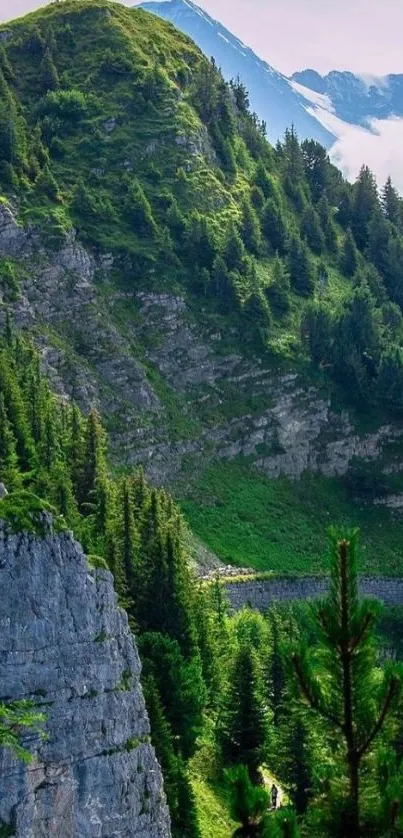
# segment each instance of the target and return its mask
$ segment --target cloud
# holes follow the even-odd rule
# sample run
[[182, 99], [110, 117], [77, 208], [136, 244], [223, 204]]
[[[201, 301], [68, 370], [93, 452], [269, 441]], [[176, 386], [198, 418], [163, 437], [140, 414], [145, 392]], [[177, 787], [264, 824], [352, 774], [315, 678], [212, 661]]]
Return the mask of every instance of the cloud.
[[391, 176], [395, 186], [403, 196], [403, 118], [392, 116], [385, 120], [373, 119], [369, 121], [368, 128], [348, 124], [336, 116], [328, 97], [317, 94], [294, 82], [291, 86], [307, 100], [307, 111], [311, 114], [337, 138], [329, 153], [332, 160], [350, 181], [355, 180], [363, 164], [368, 165], [375, 175], [379, 186], [383, 186], [388, 176]]
[[344, 173], [349, 180], [355, 179], [363, 163], [367, 164], [376, 176], [379, 185], [383, 185], [390, 174], [396, 188], [403, 194], [403, 118], [392, 117], [387, 120], [371, 120], [371, 131], [352, 126], [346, 125], [330, 152], [333, 161]]

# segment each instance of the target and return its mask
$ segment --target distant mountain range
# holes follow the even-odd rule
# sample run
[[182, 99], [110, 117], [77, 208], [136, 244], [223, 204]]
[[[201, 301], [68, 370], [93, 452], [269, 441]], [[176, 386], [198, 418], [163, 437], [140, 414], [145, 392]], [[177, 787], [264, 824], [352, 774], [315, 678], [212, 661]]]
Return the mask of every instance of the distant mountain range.
[[356, 76], [350, 72], [332, 71], [327, 76], [322, 76], [314, 70], [308, 69], [301, 72], [294, 73], [291, 80], [314, 92], [327, 97], [329, 101], [328, 105], [333, 111], [337, 117], [350, 124], [371, 128], [371, 120], [376, 119], [384, 120], [392, 116], [403, 117], [403, 74], [382, 77]]
[[163, 2], [144, 2], [141, 7], [169, 21], [192, 38], [207, 56], [213, 56], [227, 79], [239, 76], [248, 89], [252, 108], [267, 123], [269, 139], [274, 142], [283, 135], [286, 127], [294, 123], [301, 138], [315, 138], [330, 148], [339, 136], [337, 124], [325, 124], [332, 121], [324, 118], [324, 111], [351, 125], [372, 129], [371, 120], [376, 119], [384, 120], [392, 116], [403, 117], [403, 75], [390, 75], [382, 78], [360, 77], [349, 72], [333, 71], [324, 77], [312, 69], [303, 70], [288, 78], [264, 61], [222, 25], [190, 0], [167, 0]]

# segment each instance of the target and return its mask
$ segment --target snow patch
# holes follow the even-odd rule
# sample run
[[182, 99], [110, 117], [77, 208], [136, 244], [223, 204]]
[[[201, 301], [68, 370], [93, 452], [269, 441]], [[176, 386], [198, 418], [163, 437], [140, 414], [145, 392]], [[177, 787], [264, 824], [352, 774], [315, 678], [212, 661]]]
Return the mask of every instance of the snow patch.
[[330, 97], [325, 94], [321, 94], [306, 87], [295, 81], [290, 80], [290, 84], [294, 91], [316, 107], [323, 109], [326, 111], [333, 113], [334, 111], [333, 105]]

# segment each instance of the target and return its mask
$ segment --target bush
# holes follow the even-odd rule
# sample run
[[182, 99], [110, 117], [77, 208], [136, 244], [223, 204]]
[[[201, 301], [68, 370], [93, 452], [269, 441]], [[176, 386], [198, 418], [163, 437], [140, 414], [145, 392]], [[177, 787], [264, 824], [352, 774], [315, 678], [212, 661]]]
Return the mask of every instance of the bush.
[[235, 821], [241, 823], [242, 827], [242, 831], [237, 830], [236, 835], [251, 836], [257, 834], [257, 828], [260, 820], [268, 808], [269, 800], [269, 794], [264, 788], [253, 785], [251, 781], [247, 767], [244, 765], [238, 765], [225, 771], [225, 779], [229, 790], [231, 818]]
[[79, 121], [88, 115], [93, 108], [94, 98], [84, 94], [81, 90], [71, 89], [65, 90], [48, 91], [39, 107], [39, 112], [40, 116], [44, 116], [48, 115], [59, 119], [65, 122], [69, 122], [73, 123]]

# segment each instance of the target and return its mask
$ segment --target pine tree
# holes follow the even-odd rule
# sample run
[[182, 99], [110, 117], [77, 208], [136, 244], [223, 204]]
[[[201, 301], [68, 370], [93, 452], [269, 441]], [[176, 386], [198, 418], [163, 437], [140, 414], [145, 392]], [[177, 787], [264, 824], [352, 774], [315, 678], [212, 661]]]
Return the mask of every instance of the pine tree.
[[317, 213], [313, 206], [309, 205], [304, 212], [301, 221], [301, 230], [302, 236], [306, 241], [310, 248], [317, 254], [321, 254], [325, 247], [324, 235], [322, 231], [319, 218]]
[[11, 425], [8, 419], [5, 407], [4, 394], [0, 392], [0, 481], [4, 483], [9, 492], [20, 487], [21, 483], [21, 478], [18, 466], [18, 459], [16, 451], [16, 442]]
[[221, 746], [224, 765], [243, 764], [248, 768], [252, 782], [259, 781], [261, 763], [267, 734], [266, 710], [263, 699], [263, 689], [262, 678], [256, 653], [246, 645], [241, 644], [236, 652], [234, 661], [230, 675], [228, 691], [224, 698], [218, 733]]
[[229, 271], [237, 270], [243, 272], [245, 268], [246, 260], [246, 254], [245, 247], [238, 229], [234, 223], [232, 223], [229, 229], [228, 236], [225, 243], [223, 257]]
[[351, 277], [356, 273], [358, 266], [358, 254], [354, 239], [351, 230], [348, 230], [345, 237], [341, 256], [340, 265], [343, 272], [346, 276]]
[[138, 640], [143, 666], [144, 677], [153, 676], [157, 685], [165, 716], [173, 731], [175, 747], [175, 751], [188, 760], [194, 753], [197, 738], [202, 729], [206, 692], [202, 677], [200, 659], [196, 656], [190, 660], [186, 660], [177, 641], [165, 635], [155, 632], [145, 632], [138, 635]]
[[294, 236], [290, 241], [288, 257], [288, 270], [293, 288], [298, 293], [303, 296], [311, 296], [314, 291], [314, 278], [313, 271], [308, 249], [305, 243], [298, 237]]
[[259, 159], [256, 166], [255, 176], [254, 180], [256, 185], [262, 192], [265, 198], [273, 198], [274, 183], [272, 179], [268, 173], [262, 159]]
[[222, 256], [218, 255], [213, 262], [212, 275], [212, 286], [215, 295], [218, 301], [219, 310], [223, 313], [227, 313], [237, 307], [237, 298], [235, 289], [231, 279], [230, 273]]
[[83, 442], [83, 455], [78, 490], [78, 500], [81, 513], [85, 515], [95, 515], [103, 533], [106, 523], [103, 506], [105, 498], [104, 494], [106, 475], [106, 465], [105, 456], [106, 444], [105, 435], [98, 412], [94, 407], [89, 413], [86, 423]]
[[262, 252], [262, 238], [259, 220], [255, 210], [252, 205], [249, 197], [245, 197], [242, 203], [242, 212], [241, 233], [243, 241], [247, 249], [252, 253], [257, 256]]
[[319, 644], [316, 649], [303, 644], [292, 652], [292, 661], [299, 693], [314, 715], [324, 718], [329, 730], [329, 736], [336, 735], [342, 744], [342, 767], [347, 777], [348, 791], [340, 811], [344, 838], [357, 838], [362, 834], [361, 787], [362, 783], [363, 761], [373, 750], [380, 734], [401, 693], [402, 677], [400, 670], [391, 666], [380, 676], [377, 670], [376, 648], [374, 642], [374, 627], [379, 609], [375, 601], [359, 601], [357, 574], [357, 530], [342, 536], [332, 531], [332, 557], [330, 595], [315, 610]]
[[114, 543], [112, 572], [114, 572], [116, 588], [122, 600], [129, 595], [129, 603], [138, 595], [139, 577], [139, 536], [135, 521], [135, 511], [132, 480], [123, 477], [118, 486], [115, 517], [113, 524], [113, 535]]
[[285, 220], [280, 206], [277, 205], [273, 199], [268, 199], [265, 204], [262, 211], [262, 228], [263, 234], [270, 246], [273, 252], [277, 252], [281, 255], [285, 253], [287, 241], [287, 229]]
[[178, 791], [177, 787], [179, 766], [178, 765], [178, 758], [174, 751], [172, 730], [165, 716], [164, 711], [155, 678], [151, 674], [142, 679], [145, 699], [151, 727], [151, 740], [156, 752], [159, 763], [161, 767], [164, 779], [164, 789], [167, 797], [174, 828], [177, 822], [178, 810]]
[[25, 163], [26, 155], [26, 137], [23, 122], [18, 112], [15, 99], [8, 85], [1, 69], [0, 70], [0, 173], [6, 180], [8, 172], [11, 178], [13, 171], [19, 172]]
[[369, 236], [369, 225], [374, 212], [379, 208], [377, 185], [373, 174], [367, 166], [363, 166], [354, 187], [354, 193], [351, 223], [352, 232], [357, 245], [360, 250], [363, 252], [368, 244]]
[[4, 46], [1, 42], [0, 47], [0, 69], [7, 83], [13, 82], [15, 79], [14, 73], [8, 56]]
[[265, 288], [265, 293], [273, 312], [281, 316], [286, 314], [290, 308], [290, 280], [283, 262], [277, 254], [272, 269], [271, 283]]
[[308, 751], [309, 732], [305, 723], [301, 718], [291, 718], [291, 723], [287, 747], [289, 756], [290, 768], [288, 775], [288, 779], [291, 789], [291, 798], [296, 811], [297, 815], [304, 815], [306, 811], [313, 792], [312, 767], [311, 756]]
[[351, 193], [351, 187], [346, 185], [342, 193], [338, 207], [337, 219], [340, 225], [346, 230], [351, 227], [352, 218], [353, 212], [353, 201]]
[[304, 162], [305, 172], [310, 188], [313, 201], [317, 203], [321, 197], [325, 192], [327, 184], [327, 176], [329, 165], [329, 159], [324, 147], [314, 140], [305, 140], [301, 145], [301, 149]]
[[133, 178], [128, 184], [127, 189], [127, 197], [125, 202], [125, 206], [128, 219], [133, 227], [134, 232], [141, 237], [154, 236], [156, 232], [156, 224], [152, 212], [151, 206], [140, 183], [137, 178]]
[[269, 795], [265, 788], [255, 786], [251, 781], [247, 767], [244, 765], [238, 765], [225, 771], [225, 778], [226, 784], [229, 790], [231, 818], [236, 822], [241, 823], [241, 829], [235, 832], [233, 838], [239, 837], [250, 838], [258, 834], [258, 827], [269, 805]]
[[173, 830], [173, 838], [202, 838], [198, 818], [196, 804], [196, 798], [191, 783], [188, 769], [184, 761], [179, 760], [179, 767], [177, 783], [177, 795], [178, 807]]
[[186, 259], [189, 265], [193, 269], [195, 265], [201, 268], [205, 268], [209, 271], [211, 271], [216, 254], [216, 247], [211, 224], [206, 216], [195, 210], [191, 214], [188, 223], [186, 237]]
[[324, 234], [326, 247], [332, 254], [337, 253], [338, 245], [337, 234], [333, 219], [333, 214], [330, 208], [329, 202], [326, 195], [322, 195], [322, 196], [318, 203], [317, 208], [321, 226]]
[[391, 178], [389, 176], [382, 191], [381, 200], [382, 209], [388, 221], [395, 225], [401, 231], [403, 227], [403, 203], [397, 191], [393, 186]]
[[51, 50], [47, 46], [41, 63], [42, 83], [43, 94], [50, 90], [55, 90], [59, 88], [60, 82], [58, 72], [54, 62]]
[[310, 356], [314, 363], [321, 366], [325, 366], [331, 361], [334, 336], [334, 325], [332, 315], [329, 307], [325, 304], [316, 302], [307, 306], [301, 324], [301, 330], [304, 343], [307, 345]]
[[374, 212], [368, 227], [368, 240], [367, 253], [372, 262], [380, 273], [383, 274], [387, 271], [389, 248], [389, 242], [391, 238], [393, 229], [389, 221], [384, 216], [379, 208]]

